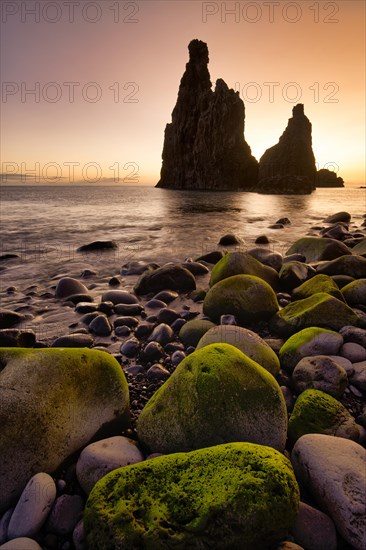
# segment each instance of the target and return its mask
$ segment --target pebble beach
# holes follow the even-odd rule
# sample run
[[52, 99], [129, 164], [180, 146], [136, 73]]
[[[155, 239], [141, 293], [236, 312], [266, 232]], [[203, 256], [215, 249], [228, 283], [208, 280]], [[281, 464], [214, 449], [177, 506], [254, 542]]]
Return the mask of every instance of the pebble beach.
[[[3, 427], [0, 434], [0, 549], [55, 549], [222, 548], [304, 550], [364, 550], [366, 546], [365, 504], [366, 484], [366, 217], [353, 219], [352, 212], [338, 212], [322, 219], [310, 233], [278, 251], [270, 230], [257, 235], [252, 247], [245, 246], [238, 234], [223, 234], [210, 250], [193, 257], [178, 257], [168, 263], [135, 257], [111, 268], [111, 258], [119, 247], [113, 240], [80, 242], [80, 262], [66, 264], [49, 280], [11, 282], [11, 270], [21, 259], [9, 250], [0, 257], [4, 279], [0, 315], [0, 418]], [[293, 221], [285, 217], [273, 220], [273, 230], [291, 230]], [[93, 270], [93, 257], [99, 261]]]

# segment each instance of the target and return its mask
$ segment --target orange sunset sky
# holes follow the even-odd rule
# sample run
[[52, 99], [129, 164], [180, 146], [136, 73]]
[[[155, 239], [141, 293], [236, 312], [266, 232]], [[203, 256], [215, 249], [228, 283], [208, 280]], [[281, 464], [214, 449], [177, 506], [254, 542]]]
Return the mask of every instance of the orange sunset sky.
[[2, 93], [1, 104], [1, 171], [12, 175], [2, 178], [3, 185], [19, 182], [21, 173], [28, 173], [27, 183], [114, 183], [119, 171], [120, 183], [155, 185], [159, 179], [165, 124], [170, 121], [180, 82], [188, 57], [187, 46], [191, 39], [198, 38], [209, 44], [211, 81], [222, 77], [230, 87], [239, 90], [246, 107], [245, 137], [257, 159], [279, 140], [295, 103], [305, 103], [305, 113], [313, 124], [313, 148], [319, 168], [329, 167], [338, 171], [347, 184], [365, 184], [365, 4], [362, 0], [277, 2], [221, 2], [140, 0], [136, 2], [104, 0], [98, 2], [78, 1], [7, 1], [2, 1], [1, 64]]

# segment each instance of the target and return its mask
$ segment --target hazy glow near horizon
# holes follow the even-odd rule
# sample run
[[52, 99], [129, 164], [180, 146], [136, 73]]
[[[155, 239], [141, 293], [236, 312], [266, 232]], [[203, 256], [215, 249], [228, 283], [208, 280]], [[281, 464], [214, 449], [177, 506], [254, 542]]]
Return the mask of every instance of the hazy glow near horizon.
[[359, 0], [278, 2], [253, 1], [203, 2], [196, 0], [95, 1], [81, 0], [77, 2], [17, 0], [1, 2], [1, 62], [2, 72], [1, 123], [1, 172], [15, 173], [2, 183], [15, 182], [21, 173], [28, 173], [27, 183], [44, 182], [65, 183], [69, 181], [112, 183], [118, 177], [128, 184], [155, 184], [159, 178], [165, 125], [170, 121], [180, 82], [188, 57], [187, 46], [191, 39], [198, 38], [209, 44], [211, 81], [222, 77], [229, 86], [239, 91], [246, 108], [245, 135], [255, 157], [259, 159], [266, 149], [278, 142], [295, 103], [305, 103], [305, 112], [313, 125], [313, 147], [318, 166], [334, 169], [349, 183], [365, 184], [365, 3]]

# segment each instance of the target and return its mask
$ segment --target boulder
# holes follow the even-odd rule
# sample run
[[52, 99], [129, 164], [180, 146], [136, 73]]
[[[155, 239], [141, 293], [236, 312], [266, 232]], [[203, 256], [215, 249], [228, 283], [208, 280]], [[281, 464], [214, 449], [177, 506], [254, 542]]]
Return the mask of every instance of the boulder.
[[308, 434], [301, 437], [296, 443], [292, 452], [292, 462], [298, 479], [311, 493], [318, 503], [321, 509], [331, 517], [342, 537], [356, 550], [364, 550], [366, 537], [365, 497], [366, 491], [366, 450], [360, 445], [347, 439], [321, 434]]
[[279, 272], [279, 277], [281, 288], [287, 290], [291, 290], [296, 287], [297, 287], [309, 279], [315, 272], [314, 268], [304, 263], [297, 261], [290, 261], [284, 263], [281, 268]]
[[321, 274], [317, 274], [310, 279], [299, 286], [293, 290], [292, 295], [292, 300], [297, 300], [307, 298], [315, 294], [320, 292], [324, 292], [333, 296], [342, 301], [344, 301], [343, 295], [338, 286], [330, 276]]
[[344, 182], [343, 178], [339, 177], [336, 172], [326, 169], [321, 169], [317, 171], [316, 183], [316, 187], [324, 187], [328, 188], [339, 187], [344, 187]]
[[171, 290], [181, 292], [188, 292], [196, 289], [196, 283], [195, 278], [189, 270], [178, 265], [165, 265], [165, 266], [152, 270], [144, 271], [138, 280], [134, 288], [136, 294], [141, 295], [158, 292], [165, 290]]
[[[247, 251], [247, 254], [251, 255], [261, 263], [274, 269], [279, 272], [283, 262], [283, 257], [280, 253], [271, 251], [271, 250], [265, 248], [257, 247]], [[257, 238], [256, 243], [259, 242]]]
[[287, 420], [286, 406], [279, 386], [274, 378], [267, 371], [236, 348], [228, 344], [221, 343], [208, 345], [192, 353], [181, 362], [167, 381], [157, 391], [141, 411], [137, 425], [138, 438], [151, 452], [167, 453], [192, 450], [231, 441], [249, 441], [283, 450], [286, 438]]
[[262, 279], [275, 289], [278, 287], [278, 273], [272, 268], [263, 264], [259, 261], [255, 259], [252, 255], [241, 252], [233, 252], [225, 255], [212, 269], [210, 281], [210, 286], [214, 285], [218, 282], [232, 276], [239, 275], [252, 275]]
[[359, 322], [359, 317], [351, 308], [344, 303], [326, 293], [318, 293], [307, 298], [290, 303], [280, 311], [272, 318], [271, 323], [272, 329], [280, 335], [289, 336], [305, 328], [312, 327], [328, 328], [332, 330], [339, 331], [343, 326], [350, 325], [358, 326]]
[[342, 288], [342, 293], [346, 302], [351, 306], [355, 306], [359, 305], [366, 306], [366, 278], [362, 279], [359, 279], [352, 282]]
[[202, 336], [197, 345], [197, 350], [210, 344], [219, 343], [226, 343], [232, 345], [238, 349], [269, 372], [274, 376], [278, 375], [280, 368], [280, 363], [276, 354], [264, 340], [254, 332], [244, 328], [232, 325], [219, 325], [210, 329]]
[[198, 343], [202, 337], [207, 331], [216, 326], [215, 324], [210, 321], [202, 319], [195, 319], [189, 321], [183, 325], [179, 332], [179, 338], [182, 340], [186, 347], [191, 346], [196, 347]]
[[2, 348], [0, 352], [0, 452], [1, 459], [0, 468], [0, 512], [5, 510], [15, 502], [30, 478], [41, 470], [48, 473], [55, 471], [68, 457], [91, 441], [127, 427], [129, 419], [129, 395], [127, 383], [119, 363], [109, 354], [89, 349], [40, 349]]
[[343, 405], [338, 400], [324, 392], [314, 389], [309, 389], [300, 394], [296, 401], [289, 420], [288, 434], [291, 441], [296, 442], [301, 436], [311, 433], [318, 433], [330, 435], [358, 441], [359, 437], [359, 429], [353, 417]]
[[335, 275], [340, 275], [354, 277], [352, 278], [357, 279], [366, 278], [366, 257], [361, 256], [356, 254], [351, 256], [345, 255], [320, 265], [317, 268], [317, 273], [321, 273], [332, 276]]
[[295, 520], [299, 504], [299, 490], [289, 461], [280, 453], [267, 447], [246, 443], [235, 442], [185, 453], [162, 456], [112, 472], [97, 483], [90, 495], [85, 509], [84, 520], [89, 550], [98, 550], [102, 548], [129, 549], [153, 548], [158, 549], [169, 548], [198, 550], [204, 548], [255, 550], [269, 550], [282, 540]]
[[364, 239], [354, 246], [352, 250], [353, 254], [354, 254], [365, 257], [366, 255], [366, 238], [364, 238]]
[[82, 294], [88, 294], [89, 291], [85, 285], [76, 279], [69, 277], [62, 277], [58, 282], [56, 287], [55, 294], [56, 298], [63, 299], [73, 295]]
[[292, 372], [299, 361], [304, 357], [318, 355], [336, 355], [340, 349], [343, 343], [343, 337], [337, 332], [317, 327], [309, 327], [294, 334], [284, 343], [279, 352], [280, 363], [282, 368]]
[[347, 373], [343, 367], [342, 367], [329, 357], [324, 355], [318, 355], [311, 357], [305, 357], [299, 361], [293, 372], [292, 381], [295, 390], [300, 393], [308, 389], [318, 389], [336, 398], [341, 397], [347, 385], [348, 380]]
[[316, 171], [315, 159], [312, 148], [312, 126], [309, 120], [304, 113], [304, 105], [300, 104], [293, 107], [292, 116], [288, 121], [288, 125], [281, 137], [277, 145], [267, 149], [261, 158], [259, 163], [258, 188], [259, 192], [290, 193], [303, 194], [310, 193], [315, 189], [315, 185], [317, 170]]
[[291, 247], [287, 250], [286, 255], [301, 254], [305, 257], [305, 262], [315, 262], [335, 259], [345, 255], [351, 255], [352, 251], [343, 243], [334, 239], [314, 237], [303, 237], [294, 242]]
[[244, 138], [244, 126], [245, 112], [243, 102], [235, 91], [228, 88], [223, 80], [217, 79], [215, 88], [213, 92], [208, 67], [209, 57], [207, 44], [199, 40], [192, 40], [189, 45], [189, 61], [180, 83], [177, 102], [172, 113], [172, 122], [166, 125], [162, 159], [161, 175], [157, 187], [163, 188], [212, 190], [235, 189], [247, 190], [255, 186], [257, 180], [258, 164]]
[[245, 326], [249, 325], [253, 322], [269, 319], [278, 311], [279, 307], [276, 296], [272, 288], [264, 280], [254, 276], [248, 275], [238, 275], [226, 278], [212, 286], [206, 295], [203, 304], [203, 313], [215, 322], [219, 322], [221, 315], [226, 314], [231, 314], [235, 316], [239, 323]]
[[348, 223], [351, 221], [351, 217], [350, 213], [342, 211], [329, 216], [325, 219], [325, 223], [334, 223], [343, 222]]

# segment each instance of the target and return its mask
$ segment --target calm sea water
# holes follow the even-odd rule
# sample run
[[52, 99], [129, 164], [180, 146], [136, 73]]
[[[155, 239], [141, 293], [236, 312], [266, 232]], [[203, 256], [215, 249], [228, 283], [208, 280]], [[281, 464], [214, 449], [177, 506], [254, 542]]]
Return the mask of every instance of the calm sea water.
[[[294, 240], [312, 231], [312, 227], [321, 225], [325, 217], [340, 210], [351, 212], [354, 227], [360, 226], [366, 210], [366, 189], [351, 187], [340, 189], [319, 189], [310, 196], [273, 196], [242, 192], [222, 193], [174, 191], [144, 187], [51, 186], [39, 187], [25, 185], [17, 187], [2, 187], [0, 195], [2, 248], [1, 253], [17, 253], [21, 258], [6, 263], [7, 267], [0, 276], [7, 284], [20, 279], [31, 282], [36, 278], [44, 278], [74, 271], [76, 275], [81, 267], [92, 267], [103, 273], [117, 272], [121, 265], [130, 260], [141, 259], [160, 262], [195, 257], [217, 248], [218, 239], [226, 233], [234, 233], [243, 239], [242, 249], [251, 248], [257, 235], [266, 234], [270, 239], [272, 249], [283, 253]], [[95, 240], [115, 240], [119, 250], [106, 254], [91, 253], [87, 255], [76, 252], [77, 247]], [[276, 230], [267, 228], [285, 215], [293, 223], [284, 229]]]

